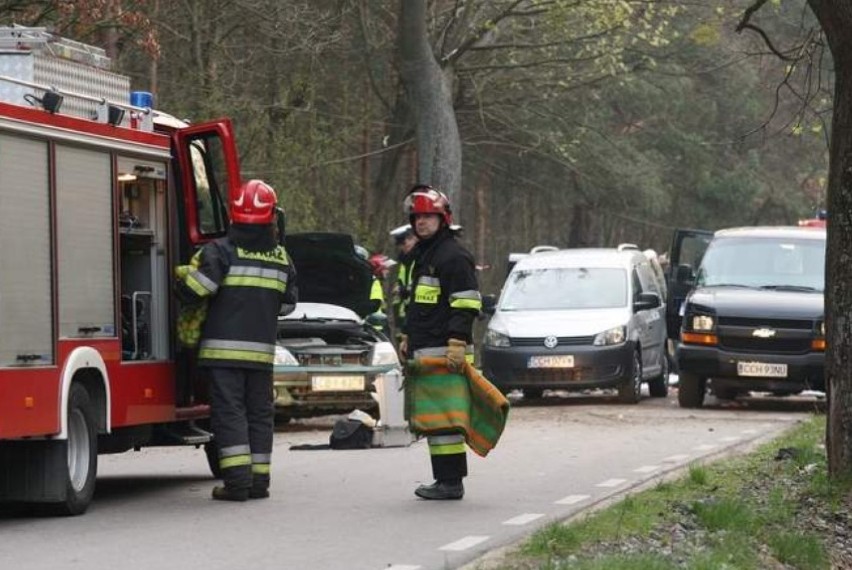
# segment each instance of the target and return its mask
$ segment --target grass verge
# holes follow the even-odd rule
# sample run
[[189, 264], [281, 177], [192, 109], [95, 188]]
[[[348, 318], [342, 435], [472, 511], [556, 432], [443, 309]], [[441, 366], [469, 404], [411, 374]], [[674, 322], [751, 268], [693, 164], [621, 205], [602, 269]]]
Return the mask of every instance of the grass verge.
[[693, 464], [680, 480], [659, 483], [654, 488], [626, 496], [621, 502], [570, 523], [555, 523], [542, 529], [491, 568], [508, 569], [646, 570], [797, 569], [852, 568], [852, 483], [828, 480], [824, 445], [825, 416], [813, 416], [778, 439], [764, 445], [752, 453], [707, 465]]

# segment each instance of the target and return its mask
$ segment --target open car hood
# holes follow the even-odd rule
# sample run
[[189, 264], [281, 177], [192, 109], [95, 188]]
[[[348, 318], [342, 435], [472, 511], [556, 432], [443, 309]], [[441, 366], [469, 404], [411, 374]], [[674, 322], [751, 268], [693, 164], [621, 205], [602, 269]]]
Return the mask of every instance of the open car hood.
[[370, 293], [373, 275], [370, 264], [355, 253], [353, 240], [350, 235], [341, 233], [307, 232], [286, 235], [286, 249], [296, 268], [299, 302], [310, 303], [323, 303], [343, 306], [363, 317], [370, 313], [373, 303], [370, 299]]

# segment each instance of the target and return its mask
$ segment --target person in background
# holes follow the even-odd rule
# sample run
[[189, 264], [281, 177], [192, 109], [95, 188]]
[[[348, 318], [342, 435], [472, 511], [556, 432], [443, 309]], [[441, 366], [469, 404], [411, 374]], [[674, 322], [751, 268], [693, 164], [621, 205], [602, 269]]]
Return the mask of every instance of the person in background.
[[[473, 362], [472, 328], [482, 306], [473, 256], [455, 238], [450, 204], [447, 196], [427, 185], [416, 185], [403, 202], [412, 227], [419, 241], [414, 250], [414, 259], [410, 282], [412, 289], [399, 348], [401, 359], [441, 356], [445, 356], [451, 373], [460, 371], [465, 361]], [[464, 493], [463, 478], [468, 475], [464, 434], [454, 432], [428, 436], [432, 470], [435, 481], [429, 485], [421, 485], [414, 491], [418, 497], [430, 500], [462, 500]]]
[[237, 195], [229, 203], [231, 224], [227, 236], [208, 243], [196, 254], [195, 265], [179, 274], [178, 295], [188, 302], [207, 300], [207, 313], [201, 331], [198, 354], [198, 366], [206, 370], [210, 379], [211, 423], [224, 485], [213, 488], [212, 499], [227, 501], [242, 501], [269, 497], [270, 471], [274, 423], [272, 368], [274, 360], [278, 316], [283, 306], [294, 307], [296, 302], [295, 271], [277, 234], [275, 222], [277, 199], [274, 189], [260, 180], [250, 180], [242, 185]]
[[394, 229], [389, 232], [394, 241], [397, 253], [398, 270], [392, 291], [393, 323], [394, 329], [397, 333], [397, 343], [399, 341], [406, 311], [406, 306], [410, 296], [410, 274], [413, 262], [413, 250], [418, 241], [411, 224], [405, 224]]

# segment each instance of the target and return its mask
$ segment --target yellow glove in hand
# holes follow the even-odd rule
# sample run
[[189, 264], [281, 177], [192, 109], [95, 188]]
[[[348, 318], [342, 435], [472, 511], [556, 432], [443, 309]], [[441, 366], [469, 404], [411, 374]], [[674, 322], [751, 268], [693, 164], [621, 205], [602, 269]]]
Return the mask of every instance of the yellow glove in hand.
[[465, 362], [466, 342], [458, 339], [449, 339], [446, 354], [448, 364], [448, 368], [452, 371], [461, 371]]

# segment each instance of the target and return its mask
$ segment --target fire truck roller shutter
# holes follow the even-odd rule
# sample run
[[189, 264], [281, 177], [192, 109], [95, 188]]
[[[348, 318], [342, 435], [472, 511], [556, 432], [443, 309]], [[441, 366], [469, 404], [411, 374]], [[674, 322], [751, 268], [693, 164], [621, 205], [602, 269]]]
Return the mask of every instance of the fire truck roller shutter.
[[56, 194], [57, 224], [59, 315], [59, 338], [116, 337], [113, 259], [113, 182], [110, 153], [103, 151], [56, 145]]
[[52, 364], [54, 360], [52, 332], [50, 215], [48, 165], [48, 148], [46, 142], [14, 135], [0, 134], [0, 245], [0, 345], [0, 367], [25, 364]]

